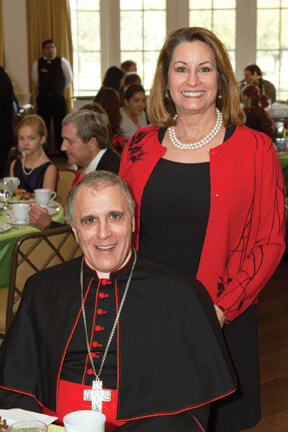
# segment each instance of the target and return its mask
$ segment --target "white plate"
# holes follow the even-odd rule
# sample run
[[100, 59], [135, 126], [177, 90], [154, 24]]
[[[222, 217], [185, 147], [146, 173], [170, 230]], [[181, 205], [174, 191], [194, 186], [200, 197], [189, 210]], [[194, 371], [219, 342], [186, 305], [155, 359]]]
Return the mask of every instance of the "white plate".
[[0, 233], [5, 232], [11, 229], [13, 227], [9, 224], [5, 223], [1, 224], [0, 225]]
[[25, 222], [21, 222], [21, 223], [17, 221], [17, 223], [14, 218], [9, 218], [9, 224], [17, 226], [24, 226], [29, 225], [29, 220], [28, 220]]
[[36, 201], [36, 199], [35, 198], [27, 199], [29, 200], [21, 199], [10, 198], [8, 201], [8, 203], [12, 204], [15, 203], [35, 203]]
[[56, 208], [48, 208], [48, 212], [50, 216], [52, 216], [56, 214], [61, 209], [58, 207]]
[[18, 198], [18, 200], [11, 198], [8, 201], [9, 204], [15, 204], [15, 203], [17, 204], [18, 202], [24, 204], [22, 203], [27, 204], [31, 204], [37, 201], [35, 200], [37, 199], [33, 198], [29, 199], [31, 200], [19, 200]]
[[6, 419], [9, 426], [17, 422], [25, 420], [35, 420], [35, 419], [39, 420], [48, 425], [49, 425], [54, 421], [58, 418], [57, 417], [53, 417], [46, 415], [28, 411], [15, 408], [17, 409], [12, 409], [8, 410], [0, 409], [0, 415], [2, 419]]

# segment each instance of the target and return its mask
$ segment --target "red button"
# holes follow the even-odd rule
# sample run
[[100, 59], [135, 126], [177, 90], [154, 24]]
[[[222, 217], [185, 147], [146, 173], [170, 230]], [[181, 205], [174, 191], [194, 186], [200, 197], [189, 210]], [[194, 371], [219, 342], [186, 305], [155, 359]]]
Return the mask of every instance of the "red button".
[[102, 344], [97, 343], [99, 342], [94, 341], [92, 344], [93, 347], [102, 347]]
[[97, 312], [98, 315], [101, 315], [107, 313], [107, 312], [101, 309], [98, 309]]
[[213, 196], [214, 198], [218, 198], [219, 196], [216, 192]]
[[88, 369], [87, 372], [88, 375], [93, 375], [94, 373], [92, 369]]
[[99, 295], [100, 298], [104, 298], [109, 296], [109, 294], [105, 294], [102, 292], [100, 292]]
[[99, 358], [100, 357], [98, 353], [91, 352], [91, 357], [94, 358]]
[[104, 327], [99, 326], [101, 325], [96, 325], [95, 327], [95, 331], [100, 331], [104, 330]]
[[102, 279], [101, 281], [103, 285], [111, 284], [111, 282], [110, 281], [106, 279]]

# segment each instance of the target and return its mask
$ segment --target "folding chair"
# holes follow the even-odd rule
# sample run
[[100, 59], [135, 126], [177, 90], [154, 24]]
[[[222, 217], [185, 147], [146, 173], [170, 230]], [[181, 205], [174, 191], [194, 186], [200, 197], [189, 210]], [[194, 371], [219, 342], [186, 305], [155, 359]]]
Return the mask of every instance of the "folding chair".
[[58, 169], [59, 178], [57, 184], [56, 191], [57, 195], [56, 200], [58, 202], [65, 208], [67, 197], [72, 185], [72, 183], [75, 177], [75, 170], [71, 169]]
[[62, 227], [45, 231], [31, 233], [20, 237], [14, 246], [12, 255], [11, 268], [9, 287], [0, 289], [0, 336], [5, 335], [11, 323], [20, 303], [24, 286], [26, 281], [31, 275], [48, 267], [68, 261], [82, 254], [81, 250], [74, 237], [71, 227], [66, 224]]

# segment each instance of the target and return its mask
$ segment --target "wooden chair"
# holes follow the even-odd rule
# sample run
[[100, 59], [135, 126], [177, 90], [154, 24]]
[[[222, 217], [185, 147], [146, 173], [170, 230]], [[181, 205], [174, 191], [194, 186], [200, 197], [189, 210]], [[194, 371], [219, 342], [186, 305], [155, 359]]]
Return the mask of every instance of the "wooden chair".
[[286, 224], [286, 236], [285, 234], [286, 242], [286, 254], [288, 254], [288, 195], [285, 199], [285, 208]]
[[9, 287], [0, 289], [0, 336], [5, 335], [10, 325], [17, 310], [22, 296], [22, 292], [26, 281], [31, 275], [48, 267], [65, 262], [77, 256], [83, 255], [76, 241], [70, 226], [64, 225], [63, 227], [39, 232], [31, 233], [20, 237], [14, 246], [12, 255], [11, 268]]
[[59, 177], [57, 184], [56, 191], [57, 195], [56, 200], [58, 202], [65, 208], [68, 194], [71, 188], [75, 175], [75, 170], [67, 168], [68, 169], [58, 169]]

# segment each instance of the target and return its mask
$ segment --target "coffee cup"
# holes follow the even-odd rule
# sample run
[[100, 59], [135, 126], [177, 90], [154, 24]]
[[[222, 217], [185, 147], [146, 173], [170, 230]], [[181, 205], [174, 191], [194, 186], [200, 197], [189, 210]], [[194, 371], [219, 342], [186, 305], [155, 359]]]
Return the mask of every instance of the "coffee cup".
[[25, 224], [27, 223], [29, 219], [29, 215], [30, 205], [26, 203], [22, 203], [18, 202], [19, 203], [13, 203], [12, 206], [12, 211], [13, 217], [16, 223], [19, 224]]
[[35, 189], [34, 192], [35, 194], [36, 204], [44, 208], [48, 208], [48, 204], [56, 197], [56, 192], [53, 191], [53, 192], [49, 189]]
[[4, 177], [3, 180], [5, 182], [9, 181], [10, 182], [13, 184], [13, 192], [17, 189], [20, 183], [20, 181], [18, 177]]
[[105, 415], [96, 411], [84, 410], [72, 412], [63, 417], [63, 421], [65, 428], [65, 432], [105, 432], [105, 423], [106, 419]]

